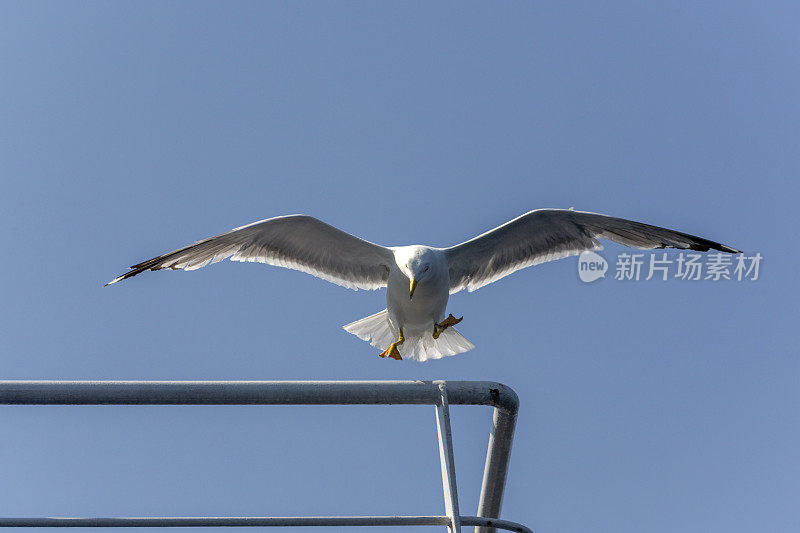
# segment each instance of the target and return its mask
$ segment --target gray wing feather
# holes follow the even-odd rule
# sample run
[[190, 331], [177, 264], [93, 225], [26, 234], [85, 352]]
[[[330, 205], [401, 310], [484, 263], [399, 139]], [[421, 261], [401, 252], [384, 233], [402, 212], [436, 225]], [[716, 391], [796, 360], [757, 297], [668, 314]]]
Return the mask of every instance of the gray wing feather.
[[736, 249], [699, 237], [655, 226], [599, 214], [569, 210], [551, 209], [539, 209], [525, 214], [475, 238], [445, 250], [449, 266], [451, 294], [466, 288], [471, 292], [523, 268], [573, 255], [577, 255], [584, 251], [602, 248], [597, 238], [603, 238], [628, 246], [641, 249], [672, 248], [706, 251], [712, 249], [732, 253], [739, 253]]
[[306, 215], [290, 215], [259, 221], [201, 241], [132, 266], [130, 271], [112, 280], [107, 285], [132, 277], [146, 270], [177, 269], [194, 270], [230, 257], [234, 261], [259, 262], [305, 272], [339, 285], [353, 289], [376, 289], [386, 286], [390, 265], [394, 260], [392, 250], [363, 240]]

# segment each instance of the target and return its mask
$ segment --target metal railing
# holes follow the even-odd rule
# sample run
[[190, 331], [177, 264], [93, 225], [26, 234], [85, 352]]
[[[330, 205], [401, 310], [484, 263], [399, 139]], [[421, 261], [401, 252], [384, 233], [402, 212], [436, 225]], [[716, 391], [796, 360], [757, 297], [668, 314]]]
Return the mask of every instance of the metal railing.
[[[275, 517], [146, 517], [124, 518], [0, 518], [0, 527], [153, 527], [296, 526], [447, 526], [452, 533], [460, 533], [462, 526], [475, 526], [475, 533], [488, 533], [497, 528], [524, 533], [532, 532], [521, 524], [499, 519], [518, 409], [518, 398], [513, 390], [499, 383], [479, 381], [0, 381], [0, 404], [53, 405], [287, 405], [426, 404], [435, 406], [445, 507], [445, 516]], [[493, 423], [488, 446], [477, 516], [462, 516], [459, 511], [449, 412], [449, 404], [493, 406]]]

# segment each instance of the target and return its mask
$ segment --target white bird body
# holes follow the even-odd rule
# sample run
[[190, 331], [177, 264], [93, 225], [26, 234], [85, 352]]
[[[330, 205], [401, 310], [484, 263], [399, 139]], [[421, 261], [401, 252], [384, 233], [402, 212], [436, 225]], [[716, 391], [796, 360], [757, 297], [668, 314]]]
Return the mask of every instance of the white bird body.
[[[416, 245], [393, 248], [395, 263], [390, 269], [387, 287], [387, 309], [389, 318], [395, 328], [402, 328], [406, 337], [433, 331], [433, 324], [443, 321], [449, 296], [449, 276], [446, 259], [442, 251], [423, 246]], [[429, 268], [426, 273], [421, 270], [415, 277], [413, 270], [409, 265], [429, 262]], [[412, 297], [408, 294], [412, 277], [419, 283]]]
[[235, 261], [260, 262], [299, 270], [354, 290], [387, 288], [385, 310], [347, 325], [344, 329], [384, 351], [383, 355], [423, 361], [464, 352], [475, 347], [451, 325], [456, 323], [452, 316], [443, 322], [449, 295], [466, 288], [470, 292], [523, 268], [602, 247], [597, 239], [604, 238], [639, 249], [671, 248], [738, 253], [735, 249], [703, 238], [655, 226], [598, 214], [570, 210], [543, 209], [532, 211], [472, 239], [448, 248], [421, 246], [385, 247], [362, 240], [307, 215], [292, 215], [268, 219], [244, 226], [132, 266], [130, 271], [112, 280], [112, 284], [145, 271], [167, 268], [192, 270], [229, 258]]
[[[383, 350], [402, 334], [406, 340], [396, 348], [404, 359], [425, 360], [463, 352], [475, 347], [454, 328], [447, 328], [437, 339], [433, 338], [434, 325], [443, 321], [450, 293], [449, 271], [444, 250], [420, 245], [391, 247], [395, 259], [390, 267], [387, 283], [386, 311], [344, 326], [345, 330], [354, 334]], [[409, 289], [413, 278], [418, 284], [412, 296]], [[386, 324], [390, 334], [386, 336]]]

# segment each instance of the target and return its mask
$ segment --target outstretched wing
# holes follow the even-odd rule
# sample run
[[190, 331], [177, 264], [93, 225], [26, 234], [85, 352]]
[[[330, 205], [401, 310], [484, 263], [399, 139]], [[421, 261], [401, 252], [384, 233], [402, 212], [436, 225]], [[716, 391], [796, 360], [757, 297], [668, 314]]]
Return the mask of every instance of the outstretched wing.
[[605, 238], [624, 245], [640, 249], [673, 248], [706, 251], [712, 249], [732, 253], [739, 253], [736, 249], [699, 237], [655, 226], [599, 214], [569, 210], [541, 209], [527, 213], [473, 239], [445, 250], [450, 272], [450, 293], [466, 288], [471, 292], [525, 267], [578, 254], [583, 251], [601, 248], [598, 238]]
[[386, 286], [390, 266], [394, 260], [392, 250], [363, 240], [306, 215], [290, 215], [259, 221], [201, 241], [132, 266], [130, 271], [116, 278], [107, 284], [112, 284], [136, 275], [146, 270], [177, 269], [194, 270], [230, 257], [234, 261], [259, 262], [299, 270], [351, 289], [376, 289]]

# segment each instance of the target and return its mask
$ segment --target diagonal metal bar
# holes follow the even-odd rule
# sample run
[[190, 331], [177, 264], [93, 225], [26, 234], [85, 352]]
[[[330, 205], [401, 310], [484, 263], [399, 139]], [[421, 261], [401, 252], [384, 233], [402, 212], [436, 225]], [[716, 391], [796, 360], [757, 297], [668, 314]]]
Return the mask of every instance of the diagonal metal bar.
[[461, 527], [458, 500], [455, 467], [447, 390], [445, 382], [437, 382], [440, 395], [436, 408], [436, 416], [442, 480], [444, 495], [445, 511], [450, 520], [448, 527], [451, 533], [461, 533]]

